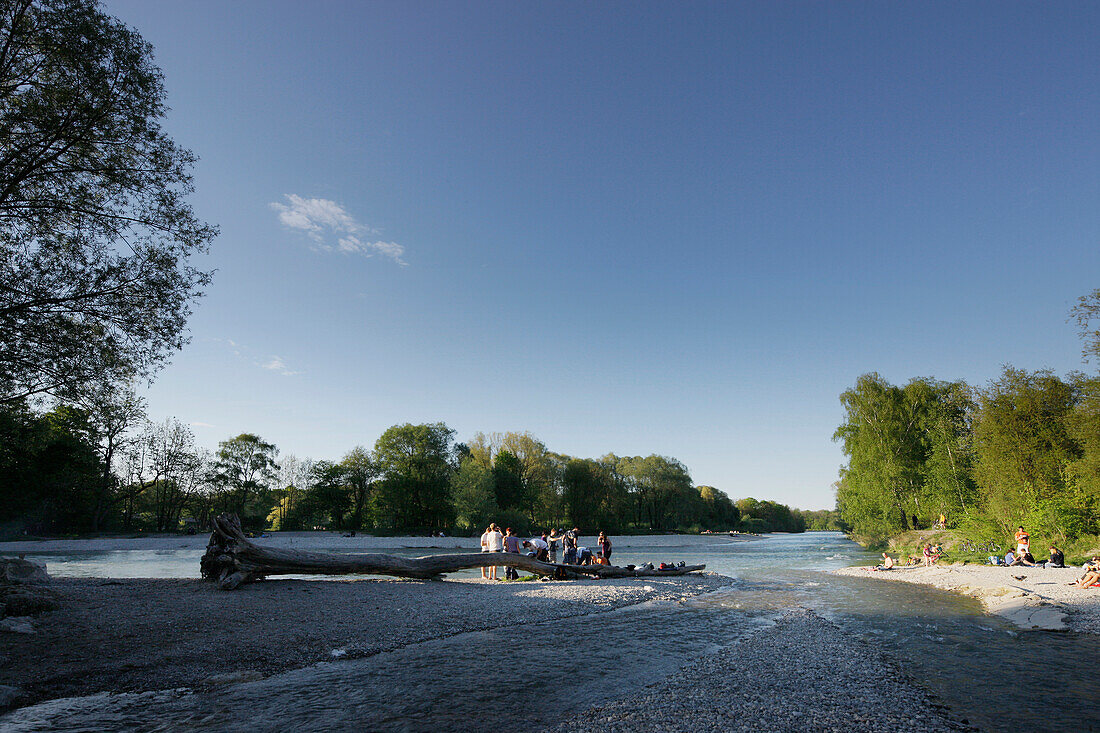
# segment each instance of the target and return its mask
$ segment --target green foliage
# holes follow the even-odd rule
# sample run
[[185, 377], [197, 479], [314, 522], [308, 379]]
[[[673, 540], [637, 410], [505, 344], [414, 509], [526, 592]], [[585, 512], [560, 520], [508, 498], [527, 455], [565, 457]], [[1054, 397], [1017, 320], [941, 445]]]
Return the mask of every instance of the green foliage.
[[0, 7], [0, 250], [0, 403], [46, 394], [74, 401], [108, 385], [122, 385], [137, 377], [149, 377], [187, 340], [185, 326], [192, 304], [211, 277], [187, 263], [191, 256], [205, 251], [217, 231], [197, 219], [184, 199], [191, 192], [192, 154], [176, 146], [160, 127], [166, 108], [161, 72], [153, 63], [152, 48], [133, 30], [103, 12], [95, 0], [11, 0]]
[[501, 450], [496, 455], [493, 461], [492, 472], [495, 496], [498, 507], [503, 510], [519, 510], [528, 504], [527, 500], [520, 461], [516, 455], [507, 450]]
[[793, 511], [785, 505], [767, 500], [759, 501], [753, 498], [746, 498], [737, 501], [736, 505], [740, 512], [742, 529], [753, 532], [792, 532], [797, 533], [804, 532], [806, 528], [804, 519], [797, 511]]
[[850, 529], [841, 516], [839, 510], [793, 510], [802, 518], [806, 531], [839, 531], [846, 532]]
[[493, 473], [473, 457], [467, 456], [451, 479], [450, 496], [454, 509], [456, 526], [464, 531], [479, 532], [490, 523], [496, 520], [499, 510], [496, 499]]
[[588, 459], [571, 459], [566, 464], [562, 475], [563, 501], [570, 526], [580, 527], [590, 531], [621, 532], [624, 525], [624, 519], [629, 516], [630, 502], [625, 478], [617, 472], [614, 466], [607, 462]]
[[234, 438], [220, 443], [212, 469], [211, 482], [221, 496], [221, 504], [225, 509], [237, 513], [244, 526], [261, 527], [271, 503], [264, 500], [277, 475], [277, 466], [275, 459], [279, 449], [254, 434], [244, 433]]
[[971, 389], [964, 384], [915, 379], [900, 390], [876, 375], [866, 375], [840, 397], [847, 417], [835, 434], [849, 459], [837, 485], [838, 509], [854, 536], [871, 545], [907, 529], [914, 517], [919, 527], [930, 527], [942, 513], [951, 525], [974, 541], [1003, 541], [1018, 525], [1060, 544], [1099, 530], [1097, 512], [1100, 507], [1100, 381], [1073, 375], [1065, 381], [1047, 370], [1029, 372], [1006, 366], [1001, 376], [983, 389]]
[[438, 529], [450, 526], [453, 520], [453, 511], [449, 498], [451, 476], [454, 471], [451, 442], [454, 432], [443, 423], [417, 425], [407, 424], [391, 427], [380, 436], [375, 445], [374, 459], [381, 476], [377, 507], [379, 525], [395, 529]]
[[903, 389], [892, 385], [876, 373], [861, 376], [854, 387], [840, 395], [846, 418], [833, 435], [850, 461], [842, 469], [837, 488], [838, 509], [854, 535], [867, 542], [875, 542], [911, 527], [914, 516], [922, 527], [929, 525], [941, 514], [955, 516], [966, 511], [977, 497], [971, 472], [970, 421], [974, 406], [967, 386], [960, 382], [943, 382], [927, 379], [913, 379]]
[[619, 474], [626, 478], [628, 489], [634, 500], [636, 524], [658, 530], [667, 530], [692, 523], [683, 520], [691, 515], [691, 504], [700, 500], [687, 468], [676, 459], [655, 455], [644, 457], [626, 457], [620, 458], [610, 455], [603, 460], [614, 463]]
[[1081, 521], [1061, 512], [1079, 513], [1087, 507], [1073, 507], [1072, 496], [1066, 493], [1065, 470], [1067, 464], [1081, 458], [1081, 449], [1067, 431], [1067, 419], [1077, 401], [1077, 390], [1048, 371], [1029, 373], [1006, 366], [1001, 378], [979, 392], [979, 409], [974, 422], [975, 478], [980, 488], [985, 511], [998, 522], [1006, 533], [1024, 521], [1041, 522], [1027, 525], [1034, 530], [1052, 530], [1066, 521]]
[[22, 405], [0, 407], [0, 486], [4, 487], [5, 500], [0, 503], [0, 522], [18, 520], [29, 531], [36, 534], [63, 531], [89, 531], [92, 527], [96, 495], [102, 480], [103, 467], [83, 415], [63, 408], [40, 416]]

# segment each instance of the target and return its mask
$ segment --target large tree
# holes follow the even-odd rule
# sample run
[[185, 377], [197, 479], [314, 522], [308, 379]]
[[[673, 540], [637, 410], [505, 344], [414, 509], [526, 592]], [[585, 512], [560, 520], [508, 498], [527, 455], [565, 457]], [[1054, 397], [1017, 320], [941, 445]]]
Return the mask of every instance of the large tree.
[[153, 62], [152, 48], [133, 30], [102, 12], [96, 0], [9, 0], [0, 4], [0, 404], [43, 393], [66, 398], [83, 395], [93, 386], [151, 376], [186, 340], [185, 326], [192, 306], [210, 276], [189, 263], [192, 255], [205, 251], [217, 231], [197, 218], [185, 200], [192, 190], [193, 155], [175, 144], [160, 127], [166, 111], [162, 74]]
[[451, 475], [454, 471], [452, 441], [454, 432], [443, 423], [397, 425], [386, 430], [376, 441], [374, 452], [375, 463], [382, 478], [380, 482], [380, 508], [385, 513], [384, 521], [395, 529], [444, 528], [453, 520], [453, 511], [449, 500]]
[[1082, 459], [1082, 451], [1068, 427], [1079, 396], [1079, 384], [1064, 381], [1048, 370], [1031, 372], [1006, 366], [1001, 377], [979, 392], [979, 409], [974, 422], [975, 473], [987, 514], [1005, 534], [1019, 523], [1031, 529], [1049, 531], [1056, 537], [1077, 534], [1088, 522], [1088, 502], [1075, 503], [1073, 494], [1066, 489], [1067, 467]]
[[247, 513], [250, 501], [267, 491], [278, 477], [278, 465], [275, 459], [279, 451], [274, 444], [268, 443], [255, 434], [244, 433], [226, 441], [221, 442], [212, 467], [211, 482], [222, 490], [223, 506], [235, 512], [245, 521], [256, 522], [255, 512]]

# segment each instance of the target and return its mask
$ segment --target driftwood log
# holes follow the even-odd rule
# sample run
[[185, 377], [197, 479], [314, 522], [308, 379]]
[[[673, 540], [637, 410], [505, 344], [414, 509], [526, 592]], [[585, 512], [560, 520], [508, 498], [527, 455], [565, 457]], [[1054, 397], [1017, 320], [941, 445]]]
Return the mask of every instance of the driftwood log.
[[222, 514], [213, 520], [213, 530], [206, 552], [200, 562], [202, 578], [217, 583], [222, 590], [233, 590], [244, 584], [272, 575], [303, 574], [345, 575], [350, 574], [384, 575], [418, 579], [438, 579], [444, 574], [465, 569], [495, 566], [512, 566], [541, 576], [562, 579], [674, 576], [705, 569], [705, 565], [683, 566], [668, 570], [646, 570], [604, 565], [572, 565], [545, 563], [523, 554], [474, 552], [407, 558], [383, 554], [344, 554], [301, 551], [264, 547], [251, 542], [243, 533], [236, 514]]

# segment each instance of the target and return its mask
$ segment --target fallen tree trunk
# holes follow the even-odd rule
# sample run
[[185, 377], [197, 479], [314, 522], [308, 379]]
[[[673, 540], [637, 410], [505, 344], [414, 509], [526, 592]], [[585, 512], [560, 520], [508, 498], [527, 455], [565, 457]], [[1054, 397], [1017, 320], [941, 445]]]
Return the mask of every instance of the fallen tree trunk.
[[331, 575], [368, 574], [420, 579], [436, 579], [447, 573], [465, 569], [495, 566], [513, 566], [541, 576], [564, 579], [675, 576], [704, 569], [705, 565], [684, 566], [668, 570], [648, 570], [602, 565], [581, 566], [545, 563], [523, 554], [474, 552], [407, 558], [382, 554], [344, 554], [312, 552], [263, 547], [249, 541], [242, 531], [238, 517], [231, 514], [223, 514], [213, 519], [213, 530], [206, 552], [200, 562], [202, 578], [219, 584], [221, 589], [232, 590], [243, 584], [272, 575], [301, 574], [305, 575], [324, 574]]

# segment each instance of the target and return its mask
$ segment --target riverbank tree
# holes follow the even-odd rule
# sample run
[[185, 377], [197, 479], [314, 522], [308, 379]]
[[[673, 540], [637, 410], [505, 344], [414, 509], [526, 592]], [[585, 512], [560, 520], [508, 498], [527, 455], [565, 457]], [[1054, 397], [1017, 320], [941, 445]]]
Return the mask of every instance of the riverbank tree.
[[187, 341], [186, 324], [193, 304], [211, 278], [192, 261], [206, 251], [217, 230], [199, 220], [185, 200], [192, 190], [193, 154], [177, 146], [161, 128], [167, 108], [161, 72], [153, 62], [152, 47], [135, 31], [104, 13], [95, 0], [15, 0], [0, 7], [0, 403], [13, 404], [27, 398], [52, 398], [69, 401], [153, 375]]
[[836, 487], [840, 517], [857, 539], [869, 545], [907, 530], [931, 528], [944, 515], [948, 525], [978, 540], [1003, 538], [1021, 525], [1057, 544], [1100, 530], [1100, 432], [1100, 381], [1073, 374], [1063, 379], [1048, 370], [1029, 372], [1006, 365], [1000, 377], [980, 389], [956, 382], [915, 379], [903, 387], [892, 386], [877, 374], [864, 375], [841, 397], [846, 419], [834, 434], [848, 458]]

